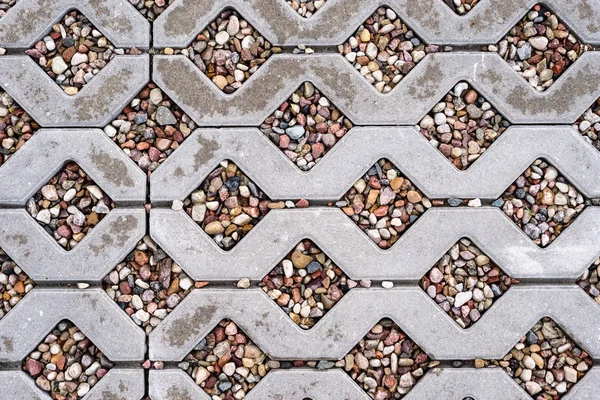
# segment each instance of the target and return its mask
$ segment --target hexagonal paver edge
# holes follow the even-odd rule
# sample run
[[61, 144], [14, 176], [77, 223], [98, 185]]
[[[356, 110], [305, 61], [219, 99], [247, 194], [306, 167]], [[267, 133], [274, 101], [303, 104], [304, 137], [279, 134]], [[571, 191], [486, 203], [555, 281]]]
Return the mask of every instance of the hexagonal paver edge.
[[127, 255], [145, 235], [146, 221], [146, 213], [144, 209], [123, 209], [115, 208], [73, 249], [67, 252], [23, 209], [0, 210], [0, 247], [35, 281], [41, 282], [88, 281], [99, 281]]
[[116, 47], [125, 48], [135, 47], [141, 49], [148, 49], [150, 45], [150, 24], [129, 2], [120, 0], [20, 0], [0, 21], [0, 47], [11, 48], [28, 48], [43, 37], [62, 16], [73, 9], [77, 9], [89, 19]]
[[[181, 361], [222, 319], [231, 319], [270, 357], [280, 360], [309, 359], [340, 359], [381, 319], [387, 317], [395, 321], [404, 332], [434, 360], [501, 359], [544, 315], [553, 318], [572, 338], [597, 359], [600, 354], [600, 326], [588, 323], [590, 318], [600, 317], [600, 307], [577, 285], [549, 286], [514, 286], [491, 307], [477, 323], [464, 331], [418, 287], [402, 287], [390, 289], [352, 289], [311, 330], [302, 330], [259, 288], [243, 290], [235, 289], [199, 289], [192, 292], [149, 336], [150, 360]], [[579, 312], [590, 317], [582, 320]], [[261, 310], [255, 313], [247, 310]], [[578, 313], [570, 312], [577, 309]]]
[[[460, 16], [455, 13], [440, 0], [372, 0], [366, 8], [361, 0], [331, 0], [309, 19], [300, 18], [287, 4], [265, 0], [178, 0], [154, 22], [154, 47], [185, 47], [224, 7], [233, 7], [270, 41], [277, 45], [339, 45], [355, 32], [362, 23], [381, 5], [389, 5], [426, 43], [455, 45], [476, 44], [494, 44], [536, 4], [538, 0], [513, 0], [500, 3], [493, 0], [483, 0], [465, 16]], [[598, 24], [600, 5], [597, 0], [574, 0], [567, 2], [560, 0], [547, 0], [545, 2], [566, 21], [576, 34], [590, 44], [600, 43], [600, 31]]]
[[78, 290], [74, 289], [44, 289], [36, 288], [31, 292], [0, 321], [0, 362], [20, 362], [29, 354], [60, 321], [67, 319], [73, 322], [112, 362], [127, 361], [143, 361], [146, 349], [145, 334], [101, 289]]
[[141, 55], [118, 55], [88, 84], [78, 93], [72, 96], [68, 95], [28, 56], [0, 56], [0, 86], [43, 127], [105, 127], [119, 112], [144, 86], [149, 81], [150, 71], [150, 60], [147, 54]]
[[128, 156], [100, 129], [41, 129], [10, 159], [0, 167], [0, 205], [11, 205], [24, 206], [35, 193], [69, 161], [75, 161], [117, 204], [132, 204], [143, 205], [146, 199], [146, 176]]
[[497, 199], [530, 164], [538, 158], [545, 158], [550, 162], [588, 198], [600, 198], [600, 176], [588, 172], [600, 168], [600, 152], [592, 146], [574, 129], [568, 126], [513, 126], [503, 133], [489, 149], [466, 171], [459, 171], [413, 127], [357, 127], [350, 130], [323, 159], [308, 172], [301, 171], [257, 128], [197, 129], [178, 150], [151, 175], [151, 201], [169, 203], [175, 200], [182, 200], [199, 185], [222, 160], [231, 160], [273, 200], [294, 200], [302, 198], [319, 201], [336, 201], [381, 158], [387, 158], [426, 195], [433, 199], [462, 198]]
[[431, 110], [458, 81], [467, 80], [512, 123], [535, 124], [561, 124], [574, 122], [600, 95], [600, 72], [596, 67], [600, 62], [600, 52], [585, 52], [550, 89], [542, 93], [538, 92], [495, 53], [482, 52], [429, 53], [390, 93], [381, 94], [361, 76], [348, 61], [338, 54], [319, 54], [307, 55], [279, 54], [272, 57], [233, 95], [225, 95], [184, 55], [169, 56], [161, 55], [153, 57], [153, 76], [157, 84], [200, 126], [258, 126], [304, 81], [310, 81], [356, 125], [386, 125], [417, 124], [423, 116], [423, 110]]
[[[82, 398], [85, 400], [129, 400], [142, 398], [145, 390], [143, 370], [139, 370], [121, 369], [117, 367], [112, 369]], [[20, 371], [0, 371], [0, 386], [11, 393], [10, 400], [50, 400], [51, 398], [49, 394], [37, 387], [34, 381], [26, 372]]]

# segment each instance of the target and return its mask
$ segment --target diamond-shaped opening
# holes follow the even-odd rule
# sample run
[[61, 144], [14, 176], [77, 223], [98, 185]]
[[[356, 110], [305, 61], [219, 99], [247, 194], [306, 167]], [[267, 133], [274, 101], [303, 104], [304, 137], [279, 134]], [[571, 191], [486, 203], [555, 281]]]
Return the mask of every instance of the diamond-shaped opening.
[[105, 133], [122, 148], [125, 153], [143, 170], [150, 173], [160, 166], [183, 142], [197, 127], [194, 121], [154, 83], [149, 83], [122, 111], [113, 122], [104, 128]]
[[589, 46], [582, 43], [569, 28], [560, 21], [556, 14], [544, 5], [537, 3], [508, 33], [496, 46], [490, 46], [489, 49], [497, 53], [532, 86], [538, 90], [543, 91], [550, 87], [584, 52], [590, 50]]
[[429, 369], [437, 365], [436, 361], [431, 361], [428, 355], [414, 342], [392, 321], [388, 319], [383, 319], [368, 332], [365, 336], [344, 358], [344, 369], [350, 376], [354, 380], [374, 399], [390, 399], [401, 398], [411, 390], [417, 382]]
[[279, 48], [274, 47], [246, 20], [235, 10], [228, 8], [222, 11], [194, 40], [186, 49], [167, 49], [162, 51], [163, 54], [183, 54], [190, 58], [198, 68], [210, 78], [214, 84], [226, 94], [234, 93], [238, 89], [260, 68], [272, 54], [280, 52]]
[[25, 144], [40, 127], [37, 122], [33, 120], [31, 116], [20, 107], [9, 94], [0, 88], [0, 166], [5, 162], [18, 150]]
[[52, 28], [49, 34], [40, 40], [30, 49], [25, 52], [34, 59], [43, 70], [69, 95], [75, 95], [88, 83], [118, 54], [141, 54], [136, 49], [126, 50], [117, 48], [98, 30], [92, 24], [84, 15], [75, 10], [67, 13]]
[[312, 17], [328, 0], [285, 0], [299, 15], [303, 17], [308, 18]]
[[443, 0], [443, 2], [459, 15], [465, 15], [471, 11], [479, 2], [479, 0]]
[[18, 0], [4, 0], [0, 1], [0, 18], [1, 18], [16, 4]]
[[429, 199], [424, 196], [391, 162], [382, 158], [361, 177], [346, 194], [343, 199], [336, 203], [378, 246], [384, 249], [391, 247], [406, 230], [432, 205]]
[[600, 150], [600, 142], [599, 138], [600, 130], [600, 97], [577, 121], [574, 126], [596, 149]]
[[486, 311], [517, 281], [512, 279], [467, 238], [463, 238], [454, 245], [442, 257], [420, 281], [421, 288], [462, 328], [466, 328], [477, 322]]
[[439, 51], [439, 46], [427, 45], [408, 27], [404, 23], [390, 7], [380, 7], [373, 13], [343, 45], [339, 46], [339, 51], [360, 73], [366, 79], [380, 92], [386, 93], [392, 90], [427, 54]]
[[465, 170], [481, 156], [504, 131], [509, 127], [510, 123], [479, 94], [466, 82], [459, 82], [420, 122], [418, 128], [423, 136], [434, 146], [456, 167], [461, 170]]
[[500, 366], [528, 393], [535, 399], [560, 399], [588, 372], [594, 362], [587, 352], [579, 347], [552, 319], [545, 317], [536, 324], [502, 360], [483, 361], [482, 365], [492, 367]]
[[176, 306], [196, 287], [201, 287], [203, 283], [197, 283], [185, 273], [180, 266], [169, 257], [149, 236], [145, 236], [127, 256], [102, 281], [103, 288], [110, 298], [116, 302], [132, 319], [137, 325], [142, 327], [148, 335]]
[[298, 244], [262, 281], [259, 286], [283, 309], [294, 322], [304, 329], [309, 329], [337, 303], [354, 284], [349, 282], [348, 278], [342, 270], [334, 264], [330, 258], [310, 240], [306, 239]]
[[69, 162], [36, 193], [33, 197], [28, 200], [26, 207], [29, 214], [67, 251], [72, 249], [116, 206], [110, 198], [76, 162]]
[[334, 105], [310, 82], [305, 82], [274, 112], [263, 123], [260, 127], [261, 131], [277, 146], [281, 149], [294, 164], [303, 171], [308, 171], [318, 163], [325, 155], [353, 126], [352, 122], [343, 115], [339, 109]]
[[85, 396], [114, 365], [75, 325], [67, 319], [58, 324], [23, 362], [23, 368], [35, 381], [38, 387], [47, 392], [55, 400], [73, 399], [79, 399]]
[[236, 164], [229, 160], [225, 160], [207, 176], [197, 189], [192, 192], [183, 202], [185, 211], [223, 250], [230, 250], [249, 232], [250, 232], [271, 209], [287, 207], [284, 202], [272, 202], [257, 185], [240, 170]]
[[543, 159], [536, 159], [525, 172], [518, 177], [515, 181], [504, 193], [501, 199], [503, 203], [502, 208], [505, 214], [513, 220], [525, 233], [531, 239], [539, 246], [544, 247], [553, 242], [572, 222], [583, 210], [588, 203], [581, 193], [573, 186], [551, 165]]
[[166, 10], [175, 0], [129, 0], [129, 4], [130, 3], [149, 21], [152, 22]]
[[178, 366], [189, 374], [195, 383], [199, 386], [212, 398], [230, 399], [241, 399], [273, 368], [278, 366], [278, 362], [270, 360], [267, 355], [258, 348], [245, 333], [240, 330], [234, 322], [227, 320], [222, 320], [184, 359]]
[[35, 284], [27, 274], [0, 248], [0, 294], [2, 297], [2, 301], [0, 309], [0, 320], [18, 304], [26, 294], [30, 292], [34, 288]]
[[595, 261], [585, 273], [578, 279], [577, 284], [596, 301], [596, 303], [600, 304], [600, 258]]

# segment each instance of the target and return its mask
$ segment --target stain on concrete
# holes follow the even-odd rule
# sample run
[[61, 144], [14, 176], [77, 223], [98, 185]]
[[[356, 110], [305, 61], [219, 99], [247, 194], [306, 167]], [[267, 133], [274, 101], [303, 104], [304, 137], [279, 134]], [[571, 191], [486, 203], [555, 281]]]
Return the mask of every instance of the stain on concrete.
[[204, 166], [213, 159], [215, 154], [221, 147], [220, 143], [213, 139], [205, 137], [201, 134], [198, 134], [197, 140], [199, 147], [198, 151], [194, 156], [194, 171], [197, 172], [200, 168]]
[[178, 387], [172, 386], [168, 389], [166, 396], [166, 400], [192, 400], [192, 397], [188, 391]]
[[2, 338], [4, 349], [5, 351], [10, 353], [14, 351], [14, 342], [12, 338], [4, 336], [2, 336]]
[[[95, 90], [91, 91], [94, 86], [87, 86], [85, 91], [74, 96], [75, 100], [71, 103], [72, 107], [65, 108], [62, 113], [62, 120], [69, 121], [90, 122], [103, 117], [116, 109], [118, 104], [124, 97], [130, 89], [135, 81], [134, 76], [143, 76], [140, 70], [136, 71], [128, 67], [124, 67], [120, 69], [116, 68], [109, 70], [103, 70], [96, 79], [98, 79], [99, 83]], [[140, 61], [139, 67], [145, 66], [146, 62]], [[140, 56], [117, 56], [130, 58]]]
[[189, 314], [175, 319], [168, 327], [165, 333], [166, 339], [171, 347], [182, 347], [192, 337], [196, 336], [200, 331], [213, 317], [217, 311], [217, 307], [213, 305], [199, 306], [193, 314]]
[[119, 187], [125, 187], [130, 188], [135, 186], [135, 181], [129, 174], [129, 172], [124, 160], [113, 156], [102, 149], [92, 145], [90, 153], [90, 159], [101, 172], [102, 170], [103, 179]]

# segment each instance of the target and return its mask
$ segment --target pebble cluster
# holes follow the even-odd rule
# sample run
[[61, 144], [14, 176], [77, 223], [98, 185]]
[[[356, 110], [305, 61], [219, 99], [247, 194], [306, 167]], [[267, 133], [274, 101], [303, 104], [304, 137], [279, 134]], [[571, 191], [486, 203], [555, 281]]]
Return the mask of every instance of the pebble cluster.
[[589, 354], [577, 346], [554, 321], [548, 318], [542, 318], [502, 360], [495, 360], [491, 361], [481, 360], [476, 360], [476, 367], [492, 367], [499, 366], [506, 370], [511, 377], [536, 400], [557, 400], [570, 390], [587, 372], [592, 367], [593, 361]]
[[0, 18], [2, 18], [6, 13], [11, 8], [15, 5], [18, 0], [0, 0]]
[[574, 126], [596, 149], [600, 150], [600, 142], [599, 138], [600, 130], [600, 97], [578, 120]]
[[439, 51], [439, 46], [427, 45], [409, 28], [404, 24], [392, 9], [385, 7], [380, 7], [343, 45], [339, 46], [339, 52], [380, 92], [386, 93], [393, 89], [427, 54]]
[[586, 201], [580, 193], [552, 166], [542, 159], [537, 159], [505, 192], [502, 197], [504, 213], [508, 216], [539, 246], [544, 247], [551, 243], [583, 210], [586, 205]]
[[597, 259], [587, 271], [581, 276], [577, 282], [578, 285], [587, 293], [600, 305], [600, 259]]
[[398, 399], [407, 394], [424, 374], [438, 363], [429, 359], [428, 355], [421, 350], [394, 322], [385, 318], [372, 328], [362, 340], [345, 356], [343, 366], [346, 372], [375, 400]]
[[310, 240], [302, 240], [263, 280], [259, 285], [290, 317], [297, 324], [304, 329], [310, 329], [326, 313], [336, 304], [351, 287], [355, 287], [358, 283], [350, 281], [340, 268], [333, 264], [327, 255], [323, 252]]
[[479, 2], [479, 0], [444, 0], [444, 2], [450, 6], [457, 14], [461, 15], [465, 15], [475, 7]]
[[70, 162], [63, 167], [59, 172], [28, 201], [26, 207], [31, 216], [66, 250], [71, 250], [98, 224], [115, 205], [112, 201], [76, 163]]
[[141, 91], [112, 123], [104, 128], [105, 133], [117, 143], [129, 157], [135, 161], [142, 170], [150, 173], [160, 166], [197, 127], [193, 120], [186, 114], [160, 89], [154, 83], [150, 83]]
[[303, 171], [308, 171], [318, 163], [322, 158], [354, 125], [310, 82], [305, 82], [273, 114], [266, 119], [260, 127], [261, 131], [270, 138], [273, 143], [283, 150], [287, 157]]
[[198, 67], [204, 73], [226, 94], [231, 94], [241, 87], [244, 82], [273, 54], [281, 51], [269, 42], [233, 9], [228, 9], [221, 12], [217, 18], [206, 27], [204, 31], [197, 35], [195, 39], [187, 49], [178, 49], [166, 48], [162, 54], [183, 54], [190, 58]]
[[136, 246], [134, 250], [103, 279], [103, 287], [108, 296], [118, 304], [132, 319], [136, 324], [142, 327], [148, 335], [195, 287], [203, 287], [201, 283], [194, 282], [149, 236], [145, 236]]
[[460, 170], [465, 170], [483, 154], [489, 147], [510, 125], [493, 107], [466, 82], [460, 82], [420, 122], [418, 128], [423, 135], [451, 162]]
[[229, 250], [234, 246], [272, 209], [277, 209], [299, 207], [308, 207], [308, 202], [301, 200], [295, 204], [291, 202], [271, 202], [260, 188], [243, 173], [233, 162], [226, 160], [213, 170], [195, 191], [183, 201], [183, 207], [190, 216], [222, 249]]
[[325, 4], [327, 0], [285, 0], [300, 16], [307, 18], [311, 17], [317, 11]]
[[29, 140], [32, 136], [40, 127], [32, 118], [32, 117], [19, 106], [9, 94], [0, 89], [0, 166], [6, 161]]
[[267, 373], [270, 369], [279, 368], [279, 362], [269, 360], [266, 354], [255, 345], [246, 334], [239, 330], [234, 322], [224, 319], [211, 333], [207, 335], [179, 365], [181, 369], [185, 370], [204, 391], [213, 399], [221, 399], [226, 400], [243, 399], [247, 394]]
[[541, 91], [545, 90], [553, 84], [569, 66], [577, 60], [589, 47], [581, 43], [558, 18], [555, 14], [543, 5], [538, 4], [524, 16], [522, 20], [496, 45], [489, 46], [487, 50], [496, 52], [508, 62], [510, 66], [528, 81], [530, 85]]
[[114, 365], [78, 328], [68, 321], [62, 321], [24, 361], [23, 368], [32, 377], [40, 388], [50, 394], [51, 398], [58, 400], [74, 400], [84, 397], [90, 390]]
[[0, 308], [0, 319], [2, 319], [14, 306], [20, 302], [22, 298], [34, 288], [35, 284], [26, 273], [22, 271], [20, 267], [0, 248], [0, 294], [2, 297], [2, 302]]
[[386, 249], [393, 245], [408, 227], [433, 204], [425, 196], [386, 159], [381, 159], [360, 179], [352, 187], [336, 205], [342, 208], [343, 212], [351, 218], [379, 247]]
[[473, 244], [470, 240], [463, 238], [453, 246], [421, 280], [420, 286], [454, 320], [463, 328], [467, 328], [479, 320], [484, 313], [508, 290], [512, 283], [516, 283]]
[[145, 18], [152, 22], [170, 6], [175, 0], [128, 0]]
[[[55, 82], [60, 85], [67, 94], [72, 95], [77, 93], [88, 83], [118, 54], [125, 54], [125, 50], [116, 48], [102, 33], [95, 28], [85, 16], [76, 11], [68, 12], [52, 29], [49, 34], [24, 53], [34, 58], [38, 63]], [[133, 48], [130, 53], [138, 53]]]

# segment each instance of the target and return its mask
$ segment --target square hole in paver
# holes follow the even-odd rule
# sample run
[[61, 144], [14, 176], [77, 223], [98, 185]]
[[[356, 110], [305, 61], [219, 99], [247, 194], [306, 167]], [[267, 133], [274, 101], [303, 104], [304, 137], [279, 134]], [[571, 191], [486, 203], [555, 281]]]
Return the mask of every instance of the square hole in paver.
[[365, 336], [344, 358], [343, 368], [358, 385], [365, 390], [372, 399], [394, 399], [404, 397], [426, 373], [429, 369], [434, 367], [440, 363], [431, 360], [427, 354], [392, 321], [388, 319], [383, 319], [368, 332]]
[[90, 233], [115, 206], [110, 198], [76, 162], [68, 163], [43, 186], [39, 190], [33, 197], [28, 200], [26, 207], [30, 215], [66, 250], [71, 250], [88, 234]]
[[141, 54], [135, 49], [128, 50], [116, 48], [84, 15], [77, 11], [71, 11], [62, 17], [52, 28], [49, 34], [40, 40], [31, 48], [24, 52], [34, 59], [41, 68], [69, 95], [75, 95], [87, 84], [118, 54]]
[[194, 121], [171, 99], [154, 83], [149, 83], [122, 111], [104, 130], [143, 171], [150, 173], [160, 166], [184, 141], [197, 127]]
[[318, 163], [327, 153], [353, 126], [352, 122], [325, 96], [310, 82], [305, 82], [274, 112], [261, 124], [260, 129], [274, 144], [278, 146], [297, 167], [304, 171], [308, 171]]
[[516, 24], [496, 46], [489, 46], [489, 50], [497, 52], [511, 67], [539, 91], [545, 91], [585, 52], [591, 48], [583, 43], [575, 35], [559, 18], [554, 12], [544, 5], [538, 3]]
[[161, 54], [183, 54], [190, 58], [199, 69], [221, 90], [227, 94], [232, 94], [242, 86], [266, 61], [272, 54], [280, 52], [280, 48], [275, 48], [251, 25], [236, 10], [228, 8], [219, 13], [217, 17], [200, 33], [196, 37], [186, 49], [164, 49]]
[[511, 278], [485, 254], [467, 238], [463, 238], [450, 248], [420, 281], [421, 288], [462, 328], [466, 328], [476, 323], [487, 310], [517, 281]]
[[581, 193], [562, 176], [557, 169], [543, 159], [537, 159], [530, 166], [502, 195], [502, 210], [537, 245], [544, 247], [553, 242], [572, 222], [583, 210], [588, 203]]
[[310, 240], [306, 239], [298, 244], [268, 275], [264, 277], [260, 285], [265, 292], [279, 305], [294, 322], [304, 329], [309, 329], [334, 306], [351, 288], [356, 286], [356, 282], [350, 280], [340, 268], [334, 264], [326, 254]]
[[345, 43], [339, 46], [339, 51], [370, 84], [374, 85], [379, 92], [386, 93], [390, 91], [429, 53], [438, 52], [441, 48], [438, 46], [425, 44], [398, 16], [394, 10], [388, 7], [379, 7], [357, 30]]
[[109, 297], [117, 303], [131, 318], [137, 325], [142, 327], [147, 335], [166, 318], [195, 287], [202, 287], [203, 283], [197, 283], [186, 274], [179, 265], [154, 242], [149, 236], [145, 236], [127, 256], [102, 281], [103, 288]]
[[14, 308], [23, 298], [27, 294], [35, 287], [35, 284], [27, 274], [0, 248], [0, 296], [2, 296], [2, 302], [0, 308], [0, 320]]
[[385, 159], [381, 159], [372, 167], [353, 186], [336, 205], [358, 225], [379, 247], [386, 249], [392, 246], [398, 239], [432, 204], [412, 182], [407, 178], [389, 161]]
[[502, 360], [495, 360], [489, 361], [479, 360], [480, 366], [501, 367], [534, 399], [559, 399], [566, 395], [576, 383], [582, 379], [592, 366], [593, 361], [589, 354], [575, 343], [556, 322], [549, 318], [545, 317], [536, 324], [512, 349]]
[[36, 121], [6, 92], [0, 88], [0, 166], [25, 144], [40, 127]]
[[461, 170], [466, 170], [478, 159], [511, 124], [482, 96], [466, 82], [460, 82], [421, 120], [417, 128], [426, 139], [434, 146], [456, 167]]
[[73, 400], [83, 398], [114, 365], [72, 322], [65, 320], [58, 324], [23, 362], [23, 368], [35, 381], [38, 387], [49, 394], [52, 399], [59, 400]]

